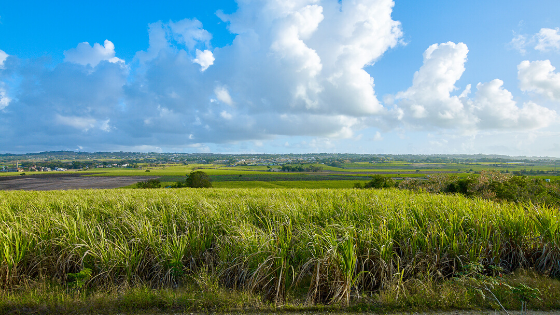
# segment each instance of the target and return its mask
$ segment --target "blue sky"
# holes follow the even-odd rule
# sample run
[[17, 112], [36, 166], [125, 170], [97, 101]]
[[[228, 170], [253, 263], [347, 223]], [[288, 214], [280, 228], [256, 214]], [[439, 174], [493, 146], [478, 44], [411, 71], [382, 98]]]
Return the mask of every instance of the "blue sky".
[[91, 3], [71, 1], [12, 1], [0, 4], [0, 153], [19, 153], [51, 150], [280, 153], [305, 152], [398, 153], [479, 153], [560, 157], [560, 69], [560, 6], [554, 1], [540, 1], [284, 0], [172, 1], [156, 6], [145, 1], [98, 1]]

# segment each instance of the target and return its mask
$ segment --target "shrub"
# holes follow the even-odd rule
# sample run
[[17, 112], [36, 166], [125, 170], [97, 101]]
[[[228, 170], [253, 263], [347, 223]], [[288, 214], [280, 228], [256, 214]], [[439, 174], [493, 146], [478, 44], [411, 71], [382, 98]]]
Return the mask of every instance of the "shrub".
[[160, 180], [156, 179], [151, 179], [146, 181], [140, 182], [139, 181], [136, 185], [137, 188], [143, 189], [156, 188], [160, 188], [161, 186]]
[[187, 187], [196, 188], [211, 188], [212, 186], [210, 177], [204, 172], [202, 171], [194, 171], [187, 175], [186, 183], [185, 181]]
[[473, 186], [475, 182], [475, 179], [471, 177], [467, 178], [466, 178], [454, 180], [448, 183], [444, 190], [444, 192], [451, 193], [460, 193], [464, 195], [469, 196], [473, 193], [469, 188]]
[[364, 185], [364, 188], [374, 188], [378, 189], [385, 188], [390, 188], [395, 187], [395, 183], [393, 179], [388, 177], [385, 177], [381, 175], [374, 175], [371, 180]]
[[188, 187], [185, 181], [179, 181], [177, 182], [176, 182], [169, 187], [173, 188], [181, 188]]

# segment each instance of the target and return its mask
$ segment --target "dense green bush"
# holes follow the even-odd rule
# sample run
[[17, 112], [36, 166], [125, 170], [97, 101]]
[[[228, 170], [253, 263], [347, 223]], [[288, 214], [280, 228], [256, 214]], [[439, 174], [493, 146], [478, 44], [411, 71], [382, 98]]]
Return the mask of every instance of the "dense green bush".
[[375, 175], [371, 176], [372, 179], [368, 182], [364, 184], [358, 182], [354, 184], [354, 188], [373, 188], [377, 189], [388, 188], [393, 188], [397, 186], [396, 182], [391, 178], [380, 175]]
[[136, 187], [142, 189], [156, 188], [160, 188], [161, 187], [161, 183], [160, 180], [156, 179], [150, 179], [146, 181], [138, 182], [136, 185]]
[[184, 181], [180, 181], [173, 184], [170, 188], [183, 188], [187, 187], [196, 188], [212, 188], [211, 179], [205, 172], [201, 171], [194, 171], [189, 174], [185, 175], [188, 177]]
[[371, 180], [364, 185], [364, 188], [390, 188], [395, 187], [395, 182], [392, 178], [383, 176], [381, 175], [373, 175]]
[[188, 174], [185, 182], [186, 186], [186, 187], [197, 188], [211, 188], [212, 186], [210, 177], [204, 172], [202, 171], [194, 171], [189, 174]]

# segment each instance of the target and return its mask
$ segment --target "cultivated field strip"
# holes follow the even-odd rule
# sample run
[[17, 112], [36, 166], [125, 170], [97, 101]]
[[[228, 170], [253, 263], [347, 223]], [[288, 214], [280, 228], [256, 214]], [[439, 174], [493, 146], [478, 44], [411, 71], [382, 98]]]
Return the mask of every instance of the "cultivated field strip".
[[66, 283], [69, 274], [91, 269], [91, 277], [87, 278], [87, 287], [150, 285], [154, 287], [171, 287], [180, 286], [202, 272], [214, 278], [221, 286], [255, 292], [272, 301], [281, 302], [291, 291], [306, 292], [308, 303], [346, 302], [357, 292], [382, 290], [411, 279], [436, 281], [456, 276], [473, 264], [482, 265], [486, 274], [498, 270], [512, 271], [520, 267], [531, 268], [551, 276], [560, 276], [560, 227], [558, 209], [526, 205], [500, 204], [488, 201], [396, 190], [386, 190], [210, 189], [169, 189], [165, 190], [101, 190], [38, 192], [0, 191], [0, 288], [10, 289], [29, 282], [43, 280]]

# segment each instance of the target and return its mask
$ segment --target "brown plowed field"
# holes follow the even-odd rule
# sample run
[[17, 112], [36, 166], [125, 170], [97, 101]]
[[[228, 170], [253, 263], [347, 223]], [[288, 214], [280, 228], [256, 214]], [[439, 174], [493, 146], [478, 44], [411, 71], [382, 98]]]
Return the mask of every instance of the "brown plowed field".
[[12, 176], [6, 177], [0, 177], [0, 190], [60, 190], [83, 189], [106, 189], [117, 188], [126, 186], [157, 177], [149, 176], [114, 176], [109, 177], [103, 176], [84, 176], [85, 174], [49, 174], [46, 175]]

